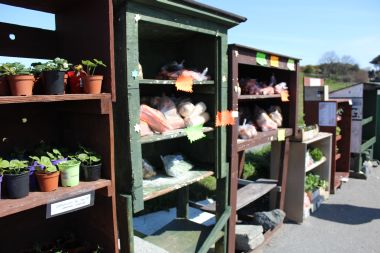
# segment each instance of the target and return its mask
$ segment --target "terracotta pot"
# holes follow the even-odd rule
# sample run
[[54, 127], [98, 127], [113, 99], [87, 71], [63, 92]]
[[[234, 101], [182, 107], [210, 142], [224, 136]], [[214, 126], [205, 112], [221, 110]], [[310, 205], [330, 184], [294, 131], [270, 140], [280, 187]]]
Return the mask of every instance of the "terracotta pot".
[[0, 77], [0, 96], [8, 96], [10, 95], [10, 91], [8, 81], [6, 77]]
[[101, 88], [102, 84], [103, 76], [99, 75], [95, 75], [93, 76], [85, 76], [84, 79], [84, 93], [91, 94], [100, 94], [101, 92]]
[[66, 94], [66, 90], [68, 81], [68, 74], [65, 74], [64, 77], [64, 94]]
[[16, 75], [14, 76], [8, 76], [9, 86], [10, 84], [11, 94], [14, 96], [31, 96], [32, 94], [34, 82], [34, 76], [32, 75]]
[[59, 171], [52, 173], [45, 174], [47, 173], [35, 172], [40, 189], [41, 192], [49, 192], [57, 190], [58, 188], [59, 175], [60, 175]]

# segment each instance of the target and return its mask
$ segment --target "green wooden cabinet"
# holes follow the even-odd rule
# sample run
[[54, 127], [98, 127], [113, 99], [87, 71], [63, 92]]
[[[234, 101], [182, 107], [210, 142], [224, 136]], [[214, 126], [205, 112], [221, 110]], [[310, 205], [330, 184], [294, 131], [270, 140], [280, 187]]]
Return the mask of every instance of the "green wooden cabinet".
[[[216, 251], [222, 253], [225, 249], [225, 227], [230, 211], [227, 205], [228, 195], [228, 182], [227, 141], [225, 128], [214, 128], [216, 113], [227, 109], [227, 30], [245, 20], [241, 17], [191, 1], [175, 1], [159, 0], [151, 1], [137, 0], [135, 1], [114, 1], [115, 25], [115, 47], [117, 92], [115, 110], [115, 153], [117, 188], [119, 194], [118, 215], [122, 252], [133, 252], [133, 233], [131, 224], [133, 214], [144, 209], [144, 201], [157, 197], [178, 189], [177, 219], [167, 225], [165, 232], [161, 231], [162, 238], [150, 236], [147, 240], [154, 243], [171, 252], [176, 252], [177, 244], [183, 243], [184, 251], [186, 242], [192, 244], [186, 249], [190, 252], [207, 252], [210, 246], [217, 242]], [[163, 94], [190, 97], [194, 102], [205, 101], [211, 119], [205, 130], [206, 138], [193, 143], [189, 142], [183, 133], [142, 137], [136, 129], [140, 122], [140, 100], [144, 97], [159, 96]], [[211, 174], [217, 177], [217, 222], [214, 227], [206, 229], [182, 220], [187, 217], [188, 199], [188, 185]], [[182, 153], [197, 166], [189, 177], [181, 181], [171, 178], [163, 185], [153, 187], [151, 183], [143, 180], [142, 169], [142, 158], [147, 159], [157, 167], [162, 168], [160, 156], [178, 152]], [[185, 65], [189, 67], [197, 67], [200, 71], [207, 67], [212, 81], [194, 83], [192, 94], [177, 91], [173, 81], [156, 80], [161, 67], [174, 60], [179, 61], [185, 60]], [[183, 232], [189, 227], [196, 229], [191, 240], [185, 240]], [[142, 68], [143, 78], [137, 76], [140, 63]], [[172, 243], [164, 239], [165, 235], [169, 238], [175, 238]]]

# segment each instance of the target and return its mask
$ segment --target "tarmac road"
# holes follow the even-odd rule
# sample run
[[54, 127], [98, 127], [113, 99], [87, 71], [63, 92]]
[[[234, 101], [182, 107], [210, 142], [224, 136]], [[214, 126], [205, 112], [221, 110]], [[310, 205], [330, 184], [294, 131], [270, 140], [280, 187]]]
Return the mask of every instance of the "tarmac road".
[[304, 221], [301, 225], [288, 223], [284, 224], [282, 228], [263, 249], [263, 253], [362, 253], [380, 253], [380, 166], [373, 169], [367, 180], [355, 179], [350, 178], [350, 180], [342, 185], [335, 195], [330, 195], [330, 199], [325, 202], [319, 209]]

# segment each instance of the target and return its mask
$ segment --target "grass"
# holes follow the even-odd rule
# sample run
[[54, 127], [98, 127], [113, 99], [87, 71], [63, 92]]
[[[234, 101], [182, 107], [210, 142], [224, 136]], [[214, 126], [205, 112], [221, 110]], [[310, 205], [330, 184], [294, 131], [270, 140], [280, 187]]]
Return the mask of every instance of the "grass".
[[245, 163], [242, 177], [243, 179], [254, 180], [261, 178], [269, 178], [270, 162], [270, 160], [271, 146], [266, 146], [261, 149], [249, 152], [246, 153], [245, 158]]
[[351, 83], [341, 82], [335, 81], [331, 79], [325, 79], [325, 85], [328, 85], [329, 87], [329, 92], [337, 90], [348, 87], [354, 85]]

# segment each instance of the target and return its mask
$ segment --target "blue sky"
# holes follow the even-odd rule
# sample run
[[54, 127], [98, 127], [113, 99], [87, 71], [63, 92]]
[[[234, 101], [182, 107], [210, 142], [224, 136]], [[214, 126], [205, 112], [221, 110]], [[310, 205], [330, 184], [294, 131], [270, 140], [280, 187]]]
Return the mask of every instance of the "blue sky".
[[248, 18], [246, 22], [230, 30], [229, 35], [229, 42], [251, 46], [257, 48], [301, 58], [301, 65], [317, 64], [321, 56], [328, 51], [335, 51], [339, 56], [348, 55], [352, 56], [362, 68], [371, 66], [369, 61], [380, 54], [380, 0], [320, 0], [316, 1], [294, 0], [283, 1], [277, 0], [235, 0], [231, 1], [221, 0], [198, 0], [200, 2], [232, 12]]
[[[230, 30], [229, 35], [229, 42], [241, 44], [296, 57], [303, 59], [301, 65], [317, 64], [321, 56], [328, 51], [335, 51], [339, 56], [348, 55], [352, 56], [362, 68], [372, 66], [368, 62], [380, 53], [380, 29], [379, 22], [380, 0], [322, 0], [316, 1], [294, 0], [283, 1], [277, 0], [198, 0], [198, 1], [247, 17], [248, 21]], [[5, 22], [32, 26], [54, 30], [54, 16], [49, 14], [10, 8], [0, 3], [0, 22]], [[9, 59], [0, 57], [0, 62]]]

